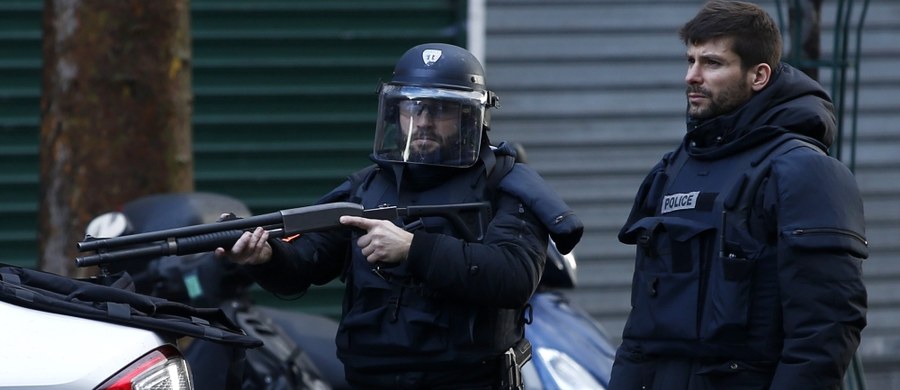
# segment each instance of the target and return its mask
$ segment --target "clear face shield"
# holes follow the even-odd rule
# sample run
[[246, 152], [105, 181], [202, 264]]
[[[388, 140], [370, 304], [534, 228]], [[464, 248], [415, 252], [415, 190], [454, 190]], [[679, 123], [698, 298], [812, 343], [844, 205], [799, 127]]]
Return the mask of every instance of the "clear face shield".
[[391, 85], [387, 84], [382, 86], [379, 104], [379, 111], [374, 148], [374, 157], [382, 161], [457, 167], [468, 167], [473, 165], [478, 159], [482, 134], [482, 128], [487, 92]]

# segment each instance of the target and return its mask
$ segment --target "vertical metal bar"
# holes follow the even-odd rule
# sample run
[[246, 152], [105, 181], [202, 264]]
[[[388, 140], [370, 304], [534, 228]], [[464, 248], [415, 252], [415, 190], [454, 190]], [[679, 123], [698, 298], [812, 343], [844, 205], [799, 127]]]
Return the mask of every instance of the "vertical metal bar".
[[841, 42], [845, 42], [844, 36], [846, 31], [845, 18], [846, 11], [845, 9], [846, 1], [840, 0], [837, 3], [833, 41], [832, 64], [831, 96], [834, 104], [835, 115], [838, 128], [838, 132], [835, 137], [835, 141], [832, 146], [832, 153], [834, 157], [840, 160], [843, 153], [843, 102], [844, 98], [843, 93], [843, 87], [844, 83], [843, 78], [845, 74], [843, 70], [845, 63], [841, 60], [844, 56], [846, 48]]
[[850, 161], [848, 165], [850, 170], [854, 172], [856, 160], [856, 152], [858, 121], [859, 102], [860, 66], [860, 60], [862, 48], [861, 44], [862, 40], [862, 30], [865, 20], [870, 0], [864, 0], [858, 23], [856, 27], [854, 62], [853, 65], [854, 69], [853, 92], [853, 103], [851, 115], [851, 149], [853, 152]]

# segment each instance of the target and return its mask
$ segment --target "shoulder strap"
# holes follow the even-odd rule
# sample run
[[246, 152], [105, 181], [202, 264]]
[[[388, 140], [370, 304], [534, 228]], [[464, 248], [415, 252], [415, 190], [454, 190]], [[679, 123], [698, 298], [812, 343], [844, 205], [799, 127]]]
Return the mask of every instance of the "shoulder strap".
[[751, 160], [749, 168], [724, 200], [724, 205], [725, 209], [731, 210], [735, 208], [740, 201], [756, 190], [767, 175], [770, 168], [771, 159], [798, 148], [805, 147], [821, 152], [822, 151], [809, 142], [794, 136], [783, 136], [765, 149]]
[[350, 185], [349, 201], [351, 202], [358, 203], [361, 199], [359, 195], [361, 189], [363, 190], [367, 187], [374, 177], [376, 172], [377, 172], [381, 169], [377, 165], [373, 164], [365, 168], [357, 171], [350, 175], [348, 178]]
[[[742, 177], [729, 193], [724, 203], [726, 209], [733, 209], [747, 189], [755, 188], [764, 177], [768, 169], [768, 162], [772, 156], [778, 156], [800, 147], [807, 147], [819, 151], [813, 144], [793, 134], [785, 134], [760, 147], [746, 161], [749, 165]], [[684, 146], [666, 154], [662, 160], [664, 166], [662, 172], [666, 174], [662, 178], [668, 183], [672, 177], [678, 174], [689, 158], [688, 154], [684, 150]]]
[[[757, 195], [771, 171], [772, 159], [798, 148], [809, 148], [822, 154], [822, 151], [811, 143], [795, 136], [786, 135], [768, 145], [749, 162], [749, 166], [725, 196], [722, 202], [723, 212], [723, 218], [721, 229], [734, 229], [747, 232], [757, 242], [761, 243], [766, 242], [772, 233], [768, 224], [762, 223], [763, 219], [751, 216], [754, 212]], [[728, 215], [727, 222], [723, 219]], [[721, 245], [725, 245], [724, 241]]]
[[[758, 147], [744, 162], [747, 166], [723, 199], [723, 208], [732, 212], [742, 208], [742, 213], [748, 212], [754, 194], [768, 174], [772, 157], [781, 155], [799, 147], [807, 147], [821, 152], [815, 145], [794, 134], [784, 134], [772, 141]], [[666, 154], [655, 169], [645, 178], [637, 195], [630, 215], [626, 223], [620, 231], [619, 238], [622, 242], [634, 244], [622, 236], [624, 232], [639, 219], [653, 215], [657, 206], [656, 202], [666, 191], [672, 180], [684, 166], [689, 158], [682, 144], [676, 149]], [[754, 230], [753, 235], [757, 235], [758, 231]]]
[[508, 154], [498, 155], [497, 158], [496, 163], [492, 170], [488, 173], [486, 185], [489, 191], [495, 191], [499, 186], [500, 181], [512, 170], [516, 162], [516, 157]]

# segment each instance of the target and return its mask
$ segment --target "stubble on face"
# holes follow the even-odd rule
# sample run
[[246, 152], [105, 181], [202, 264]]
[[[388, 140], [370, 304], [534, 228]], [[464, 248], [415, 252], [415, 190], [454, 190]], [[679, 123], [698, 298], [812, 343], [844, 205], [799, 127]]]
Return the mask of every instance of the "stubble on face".
[[688, 111], [688, 115], [695, 119], [707, 119], [729, 113], [737, 108], [749, 100], [753, 92], [749, 83], [744, 82], [744, 78], [738, 78], [734, 83], [723, 88], [716, 92], [697, 86], [689, 86], [686, 91], [687, 94], [694, 93], [700, 93], [707, 97], [706, 104], [697, 104], [689, 103]]

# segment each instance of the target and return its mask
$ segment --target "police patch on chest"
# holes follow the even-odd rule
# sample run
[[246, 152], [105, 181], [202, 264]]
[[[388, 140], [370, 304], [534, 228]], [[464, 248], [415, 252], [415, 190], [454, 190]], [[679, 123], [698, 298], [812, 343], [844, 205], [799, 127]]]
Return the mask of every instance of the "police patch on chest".
[[700, 191], [695, 191], [693, 192], [673, 194], [665, 196], [662, 200], [662, 204], [660, 213], [663, 214], [680, 210], [693, 209], [697, 208], [700, 195]]

